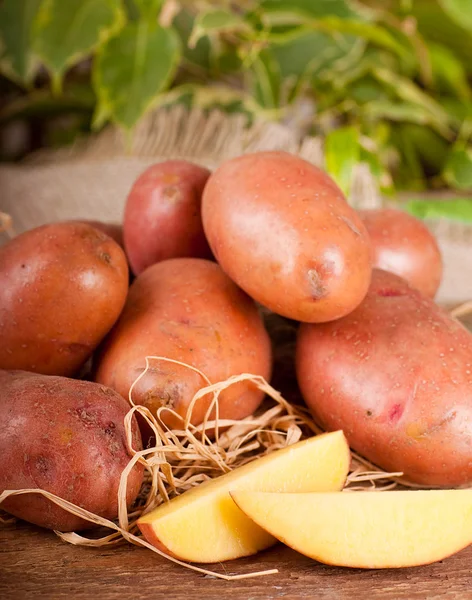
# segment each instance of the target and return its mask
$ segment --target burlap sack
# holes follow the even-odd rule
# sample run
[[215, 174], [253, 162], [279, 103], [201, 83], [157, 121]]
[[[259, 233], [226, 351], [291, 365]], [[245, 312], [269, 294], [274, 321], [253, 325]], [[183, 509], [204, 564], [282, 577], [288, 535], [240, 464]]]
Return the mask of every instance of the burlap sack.
[[[278, 149], [296, 153], [319, 166], [323, 166], [323, 145], [320, 139], [300, 136], [291, 129], [278, 124], [258, 122], [247, 128], [244, 116], [238, 115], [229, 116], [216, 111], [207, 114], [197, 108], [189, 112], [180, 106], [155, 111], [142, 121], [131, 141], [119, 130], [111, 127], [103, 132], [65, 150], [38, 153], [25, 163], [0, 167], [0, 210], [12, 216], [15, 234], [50, 221], [77, 218], [97, 219], [107, 221], [120, 221], [128, 192], [135, 178], [151, 163], [168, 158], [184, 158], [214, 168], [223, 160], [247, 152]], [[438, 297], [440, 302], [453, 304], [472, 299], [472, 228], [459, 223], [445, 222], [428, 223], [438, 238], [445, 261], [445, 275]], [[373, 208], [383, 205], [374, 180], [367, 169], [361, 165], [356, 169], [350, 203], [357, 208]]]

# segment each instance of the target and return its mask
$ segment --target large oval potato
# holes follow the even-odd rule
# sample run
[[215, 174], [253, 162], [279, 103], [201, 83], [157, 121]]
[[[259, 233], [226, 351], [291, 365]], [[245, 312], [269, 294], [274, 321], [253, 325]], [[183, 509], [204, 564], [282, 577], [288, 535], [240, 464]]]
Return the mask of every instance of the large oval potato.
[[187, 257], [208, 258], [212, 257], [203, 229], [201, 218], [201, 199], [204, 186], [210, 174], [208, 169], [183, 160], [168, 160], [151, 166], [140, 175], [131, 188], [126, 203], [124, 218], [124, 237], [125, 247], [132, 270], [136, 275], [152, 264], [167, 259], [178, 257]]
[[442, 259], [438, 245], [433, 235], [420, 220], [402, 210], [386, 208], [387, 209], [361, 210], [359, 214], [367, 229], [371, 240], [374, 257], [374, 267], [394, 273], [404, 278], [414, 287], [427, 296], [434, 297], [440, 285], [442, 276]]
[[[271, 347], [269, 338], [255, 304], [222, 271], [216, 263], [200, 259], [181, 258], [164, 261], [148, 268], [132, 284], [123, 314], [107, 339], [98, 358], [95, 379], [127, 397], [132, 384], [145, 369], [145, 356], [163, 356], [197, 367], [215, 384], [233, 375], [249, 372], [269, 378], [271, 369]], [[153, 360], [150, 369], [133, 390], [133, 400], [148, 407], [155, 414], [162, 405], [171, 408], [184, 418], [195, 393], [207, 384], [199, 374], [177, 364]], [[219, 404], [219, 418], [240, 419], [253, 413], [264, 396], [252, 383], [238, 383], [221, 394]], [[192, 423], [196, 425], [203, 421], [212, 396], [207, 395], [196, 404], [192, 413]], [[182, 421], [166, 411], [162, 421], [173, 427], [182, 427]]]
[[242, 156], [224, 163], [213, 173], [205, 187], [202, 204], [202, 215], [206, 235], [215, 256], [225, 272], [253, 298], [274, 312], [292, 319], [308, 322], [324, 322], [344, 316], [359, 304], [367, 292], [371, 274], [371, 250], [368, 235], [359, 217], [347, 203], [338, 187], [324, 172], [298, 157], [282, 152], [261, 152]]
[[124, 305], [128, 288], [128, 268], [124, 252], [110, 237], [87, 224], [70, 222], [45, 225], [21, 234], [0, 248], [0, 368], [26, 370], [46, 374], [73, 376], [88, 358], [117, 319]]
[[[129, 408], [128, 403], [113, 390], [92, 382], [78, 381], [61, 377], [40, 375], [19, 371], [0, 371], [0, 491], [36, 488], [45, 490], [108, 519], [116, 519], [118, 510], [117, 495], [121, 474], [131, 458], [126, 445], [124, 418]], [[6, 498], [1, 508], [20, 518], [40, 526], [61, 531], [69, 531], [92, 527], [91, 523], [67, 512], [39, 494], [28, 494]], [[140, 490], [143, 474], [143, 466], [135, 465], [128, 478], [127, 491], [128, 507], [134, 502]], [[132, 420], [133, 446], [136, 451], [143, 449], [137, 422]]]
[[296, 358], [298, 380], [304, 399], [318, 422], [329, 430], [343, 429], [352, 448], [387, 471], [402, 471], [411, 482], [433, 486], [472, 485], [472, 336], [461, 324], [398, 276], [384, 271], [374, 270], [372, 283], [365, 300], [354, 312], [339, 321], [320, 325], [302, 324], [299, 333]]

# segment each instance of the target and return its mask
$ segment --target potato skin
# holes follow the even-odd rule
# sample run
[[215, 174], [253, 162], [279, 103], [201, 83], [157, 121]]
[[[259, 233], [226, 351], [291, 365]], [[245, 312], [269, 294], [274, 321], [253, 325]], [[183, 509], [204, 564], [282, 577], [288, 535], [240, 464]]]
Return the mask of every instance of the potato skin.
[[472, 336], [461, 324], [398, 276], [381, 270], [374, 270], [371, 286], [365, 300], [352, 314], [338, 321], [317, 326], [302, 324], [299, 333], [296, 356], [298, 382], [304, 398], [317, 421], [328, 430], [343, 429], [352, 448], [385, 470], [402, 471], [410, 482], [432, 486], [472, 485]]
[[[130, 386], [145, 369], [145, 356], [164, 356], [199, 368], [214, 384], [232, 375], [248, 372], [269, 378], [271, 369], [271, 343], [255, 304], [225, 275], [217, 264], [203, 259], [180, 258], [164, 261], [150, 267], [138, 277], [132, 285], [124, 311], [104, 344], [97, 362], [95, 379], [128, 397]], [[182, 366], [160, 361], [152, 361], [150, 370], [133, 390], [133, 400], [148, 407], [155, 415], [158, 408], [165, 405], [171, 407], [180, 415], [185, 417], [189, 403], [196, 392], [207, 384], [201, 376]], [[252, 383], [239, 383], [222, 392], [219, 402], [219, 418], [241, 419], [253, 413], [264, 396]], [[208, 394], [195, 405], [191, 421], [196, 425], [202, 422], [211, 398]], [[181, 420], [165, 411], [164, 421], [171, 427], [182, 427]]]
[[136, 276], [149, 266], [163, 260], [178, 257], [212, 258], [212, 254], [205, 237], [201, 219], [201, 198], [204, 186], [210, 174], [208, 169], [183, 160], [169, 160], [151, 166], [138, 177], [128, 195], [124, 217], [124, 239], [126, 251], [133, 272]]
[[225, 272], [253, 298], [277, 314], [296, 320], [308, 322], [323, 322], [338, 318], [350, 312], [360, 303], [368, 289], [371, 273], [371, 249], [367, 233], [358, 215], [348, 205], [338, 187], [324, 172], [298, 157], [282, 152], [261, 152], [242, 156], [224, 163], [211, 176], [204, 190], [202, 209], [204, 228], [213, 253]]
[[123, 229], [121, 224], [117, 223], [107, 222], [92, 220], [76, 220], [72, 222], [79, 222], [87, 224], [101, 231], [110, 237], [124, 250]]
[[[128, 403], [113, 390], [91, 382], [73, 380], [62, 377], [40, 375], [19, 371], [0, 371], [0, 457], [0, 490], [37, 488], [46, 490], [103, 517], [112, 519], [117, 516], [117, 494], [121, 474], [131, 458], [126, 445], [124, 418], [129, 408]], [[9, 498], [1, 505], [3, 509], [20, 518], [45, 528], [68, 531], [90, 528], [94, 525], [67, 512], [40, 495], [28, 494]], [[128, 505], [132, 504], [140, 490], [143, 474], [143, 466], [137, 465], [128, 477], [127, 495]], [[133, 420], [133, 449], [143, 449], [137, 422]]]
[[387, 208], [385, 209], [363, 210], [358, 212], [365, 225], [371, 239], [374, 257], [374, 267], [394, 273], [404, 278], [414, 287], [427, 296], [434, 297], [440, 285], [442, 276], [442, 259], [438, 245], [433, 235], [421, 221], [413, 216], [401, 210]]
[[21, 234], [0, 248], [0, 369], [20, 369], [46, 374], [71, 376], [77, 372], [116, 321], [124, 304], [128, 288], [128, 270], [126, 258], [121, 248], [107, 235], [86, 224], [68, 222], [45, 225]]

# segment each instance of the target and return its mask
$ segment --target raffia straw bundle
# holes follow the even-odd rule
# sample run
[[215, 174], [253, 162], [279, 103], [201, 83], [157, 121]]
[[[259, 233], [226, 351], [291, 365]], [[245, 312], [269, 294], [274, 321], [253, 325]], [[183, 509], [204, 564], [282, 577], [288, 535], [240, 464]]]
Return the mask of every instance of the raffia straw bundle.
[[[169, 158], [183, 158], [214, 168], [222, 161], [243, 153], [261, 150], [284, 150], [298, 154], [319, 166], [323, 166], [323, 141], [317, 138], [304, 138], [283, 126], [269, 123], [256, 123], [248, 128], [242, 116], [228, 116], [216, 111], [207, 114], [200, 110], [185, 111], [181, 106], [152, 113], [142, 121], [128, 148], [125, 136], [118, 130], [111, 128], [67, 150], [41, 152], [24, 164], [0, 167], [0, 222], [0, 239], [14, 236], [12, 223], [17, 233], [46, 222], [84, 217], [107, 221], [120, 221], [127, 194], [134, 180], [149, 164]], [[169, 559], [199, 572], [225, 579], [237, 579], [272, 573], [268, 571], [233, 576], [214, 572], [184, 563], [166, 555], [146, 542], [140, 535], [136, 525], [137, 518], [174, 496], [257, 458], [320, 432], [296, 393], [293, 399], [294, 380], [288, 401], [262, 378], [244, 374], [213, 384], [201, 373], [208, 385], [197, 393], [189, 409], [206, 393], [213, 393], [213, 403], [203, 424], [195, 428], [190, 422], [191, 412], [183, 419], [181, 429], [170, 431], [163, 427], [158, 417], [142, 406], [135, 406], [130, 392], [130, 410], [126, 418], [129, 450], [133, 457], [122, 476], [119, 492], [119, 517], [116, 523], [104, 519], [47, 492], [36, 490], [5, 491], [0, 497], [0, 502], [9, 495], [40, 493], [70, 512], [112, 531], [98, 539], [88, 538], [76, 533], [57, 533], [65, 542], [95, 547], [112, 546], [124, 541], [143, 546]], [[446, 263], [444, 284], [440, 292], [440, 301], [452, 304], [472, 299], [472, 265], [469, 254], [472, 241], [472, 227], [441, 222], [429, 224], [438, 238]], [[218, 395], [225, 388], [242, 380], [249, 380], [266, 393], [267, 401], [256, 414], [241, 421], [218, 420]], [[351, 469], [345, 491], [385, 490], [406, 484], [399, 473], [385, 473], [353, 452]], [[350, 201], [356, 208], [375, 208], [383, 204], [369, 170], [362, 166], [353, 173], [353, 187]], [[131, 447], [130, 423], [134, 413], [141, 413], [156, 434], [156, 446], [138, 452]], [[145, 466], [145, 480], [136, 505], [128, 513], [125, 502], [127, 475], [138, 460]], [[285, 323], [275, 333], [277, 353], [282, 372], [287, 371], [293, 352], [293, 330]], [[472, 303], [468, 302], [454, 311], [454, 316], [464, 316], [472, 310]], [[147, 369], [152, 361], [169, 360], [162, 357], [147, 357]], [[208, 420], [213, 405], [216, 409], [216, 419]], [[215, 430], [214, 438], [207, 435], [208, 430]]]

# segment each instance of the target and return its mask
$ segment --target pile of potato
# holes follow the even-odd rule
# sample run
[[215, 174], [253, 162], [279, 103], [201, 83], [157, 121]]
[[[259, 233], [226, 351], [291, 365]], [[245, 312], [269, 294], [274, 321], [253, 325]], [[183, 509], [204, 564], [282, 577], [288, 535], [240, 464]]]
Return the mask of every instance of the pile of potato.
[[[133, 389], [133, 402], [146, 406], [170, 428], [181, 428], [195, 393], [201, 388], [244, 372], [270, 379], [272, 367], [271, 341], [264, 325], [259, 304], [284, 318], [300, 322], [296, 354], [297, 377], [301, 392], [317, 423], [328, 430], [343, 429], [351, 447], [387, 471], [402, 471], [411, 482], [432, 486], [472, 485], [472, 336], [432, 301], [441, 280], [442, 262], [436, 241], [421, 222], [398, 210], [354, 211], [334, 182], [321, 170], [299, 158], [283, 152], [261, 152], [228, 160], [214, 172], [184, 161], [168, 161], [151, 166], [135, 181], [127, 200], [122, 229], [116, 225], [84, 221], [52, 223], [21, 234], [0, 249], [0, 490], [42, 488], [104, 517], [116, 518], [119, 477], [131, 457], [123, 422], [131, 386], [144, 371], [146, 356], [166, 357], [172, 361], [154, 361]], [[37, 494], [9, 498], [1, 507], [21, 518], [51, 529], [76, 530], [88, 525]], [[244, 381], [226, 389], [219, 398], [219, 419], [241, 419], [255, 412], [264, 397], [252, 382]], [[144, 471], [137, 464], [128, 479], [128, 502], [131, 506], [139, 491]], [[208, 393], [193, 406], [191, 420], [195, 426], [203, 421], [213, 399]], [[152, 441], [145, 424], [133, 422], [133, 451]]]

